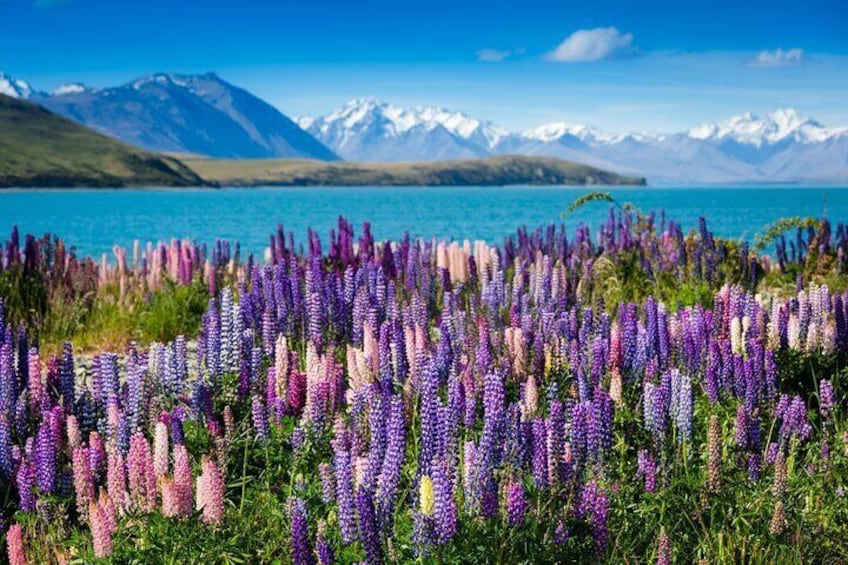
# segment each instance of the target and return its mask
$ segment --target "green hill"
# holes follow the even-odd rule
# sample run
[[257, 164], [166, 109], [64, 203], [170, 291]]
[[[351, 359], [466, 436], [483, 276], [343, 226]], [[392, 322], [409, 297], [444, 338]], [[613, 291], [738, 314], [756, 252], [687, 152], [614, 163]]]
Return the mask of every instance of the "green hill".
[[409, 163], [374, 163], [332, 162], [292, 159], [263, 159], [229, 160], [199, 158], [195, 156], [181, 156], [181, 161], [203, 178], [222, 186], [256, 186], [265, 185], [294, 186], [438, 186], [561, 185], [645, 185], [645, 178], [626, 177], [585, 165], [553, 158], [516, 156], [504, 156], [478, 159]]
[[0, 94], [0, 187], [51, 187], [164, 186], [189, 186], [206, 184], [202, 179], [176, 159], [143, 151], [93, 131], [52, 113], [35, 104]]

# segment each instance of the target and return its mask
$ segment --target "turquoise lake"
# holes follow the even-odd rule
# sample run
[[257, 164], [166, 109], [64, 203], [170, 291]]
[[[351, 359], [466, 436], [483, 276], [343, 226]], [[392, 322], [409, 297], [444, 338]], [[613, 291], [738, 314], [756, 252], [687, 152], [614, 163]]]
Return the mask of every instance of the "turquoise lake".
[[[302, 243], [308, 226], [318, 231], [324, 240], [340, 214], [352, 221], [359, 232], [362, 221], [370, 221], [376, 239], [399, 239], [407, 230], [413, 237], [482, 240], [498, 242], [521, 226], [534, 227], [560, 221], [559, 216], [576, 198], [598, 188], [572, 187], [334, 187], [284, 188], [217, 189], [23, 190], [0, 191], [0, 241], [5, 241], [14, 224], [24, 233], [41, 234], [49, 231], [62, 237], [80, 253], [97, 256], [110, 251], [114, 244], [129, 246], [134, 240], [153, 241], [186, 238], [211, 243], [217, 238], [238, 240], [246, 251], [262, 252], [279, 222]], [[720, 236], [750, 238], [770, 222], [784, 216], [822, 216], [823, 212], [835, 223], [848, 219], [848, 187], [767, 187], [763, 186], [679, 187], [646, 187], [634, 188], [605, 188], [620, 202], [631, 202], [642, 210], [665, 210], [667, 216], [681, 222], [685, 230], [696, 227], [699, 216], [705, 216], [709, 228]], [[565, 219], [570, 232], [581, 221], [594, 227], [608, 215], [608, 205], [596, 201]]]

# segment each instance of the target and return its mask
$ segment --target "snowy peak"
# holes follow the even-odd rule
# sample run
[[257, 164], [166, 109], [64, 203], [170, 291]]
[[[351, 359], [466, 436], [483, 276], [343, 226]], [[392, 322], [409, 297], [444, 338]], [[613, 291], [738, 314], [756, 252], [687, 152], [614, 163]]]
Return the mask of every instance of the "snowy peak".
[[488, 148], [493, 147], [499, 139], [507, 135], [507, 131], [489, 122], [480, 121], [461, 113], [434, 106], [418, 106], [406, 108], [388, 103], [376, 98], [358, 98], [349, 101], [340, 108], [325, 117], [319, 118], [304, 116], [298, 118], [298, 122], [302, 127], [315, 129], [324, 135], [330, 135], [333, 129], [338, 136], [344, 130], [347, 134], [340, 137], [346, 137], [353, 133], [376, 129], [384, 136], [398, 137], [412, 130], [432, 131], [440, 127], [463, 139], [482, 143]]
[[722, 122], [702, 124], [689, 130], [688, 135], [693, 139], [713, 141], [731, 140], [740, 143], [758, 147], [768, 144], [774, 144], [789, 139], [803, 143], [812, 143], [824, 141], [829, 138], [842, 133], [844, 129], [827, 128], [812, 118], [804, 116], [794, 109], [786, 108], [771, 112], [762, 117], [748, 112], [734, 116]]
[[553, 122], [526, 131], [521, 134], [524, 139], [539, 141], [545, 143], [557, 141], [567, 136], [571, 136], [586, 142], [598, 141], [608, 139], [597, 130], [588, 126], [575, 124], [571, 124], [564, 122]]
[[19, 79], [15, 79], [0, 71], [0, 93], [14, 98], [23, 99], [29, 99], [36, 93], [26, 81]]

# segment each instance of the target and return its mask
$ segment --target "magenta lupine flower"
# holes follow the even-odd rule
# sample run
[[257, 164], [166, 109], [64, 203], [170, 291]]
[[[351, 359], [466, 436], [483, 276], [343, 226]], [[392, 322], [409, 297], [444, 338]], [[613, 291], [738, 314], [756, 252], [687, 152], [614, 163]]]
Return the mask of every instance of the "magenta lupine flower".
[[528, 505], [523, 484], [514, 477], [510, 477], [507, 483], [505, 502], [507, 519], [507, 523], [513, 527], [522, 525], [524, 522]]
[[221, 473], [215, 460], [209, 457], [204, 457], [202, 461], [202, 475], [198, 478], [197, 501], [199, 509], [202, 509], [202, 521], [208, 525], [216, 525], [220, 523], [223, 517], [224, 484]]
[[291, 551], [292, 563], [295, 565], [314, 565], [315, 561], [310, 542], [308, 527], [308, 522], [307, 509], [304, 501], [299, 498], [291, 498], [289, 501], [289, 508], [291, 523]]
[[73, 450], [72, 460], [74, 483], [74, 488], [76, 499], [76, 506], [78, 514], [85, 519], [89, 504], [93, 500], [95, 495], [94, 482], [90, 467], [88, 448], [79, 446]]
[[27, 560], [24, 546], [22, 526], [16, 523], [10, 526], [6, 536], [9, 565], [27, 565]]

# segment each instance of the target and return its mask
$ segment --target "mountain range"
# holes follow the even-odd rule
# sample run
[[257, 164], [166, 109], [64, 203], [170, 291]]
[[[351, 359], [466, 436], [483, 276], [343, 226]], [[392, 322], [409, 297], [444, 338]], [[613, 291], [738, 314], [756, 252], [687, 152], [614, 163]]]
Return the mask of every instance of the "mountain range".
[[560, 158], [632, 176], [647, 177], [652, 183], [843, 183], [848, 182], [848, 128], [830, 128], [792, 109], [781, 109], [761, 116], [745, 113], [720, 122], [697, 125], [684, 132], [607, 134], [589, 126], [555, 122], [520, 132], [510, 132], [494, 123], [435, 106], [400, 107], [374, 98], [354, 99], [325, 116], [301, 116], [291, 119], [267, 103], [211, 73], [203, 75], [154, 74], [117, 87], [93, 89], [74, 82], [47, 93], [0, 73], [0, 93], [30, 100], [93, 129], [148, 150], [227, 158], [288, 157], [373, 162], [394, 162], [469, 159], [512, 154]]
[[356, 99], [325, 117], [298, 116], [294, 121], [345, 159], [361, 161], [405, 161], [513, 154], [554, 157], [582, 163], [630, 175], [645, 176], [653, 182], [683, 183], [814, 182], [848, 182], [848, 128], [829, 128], [793, 109], [780, 109], [762, 116], [745, 113], [721, 122], [698, 125], [685, 132], [661, 134], [635, 132], [615, 135], [606, 134], [591, 127], [559, 122], [547, 124], [518, 133], [512, 133], [490, 122], [478, 120], [461, 113], [434, 107], [422, 106], [405, 109], [374, 99]]

